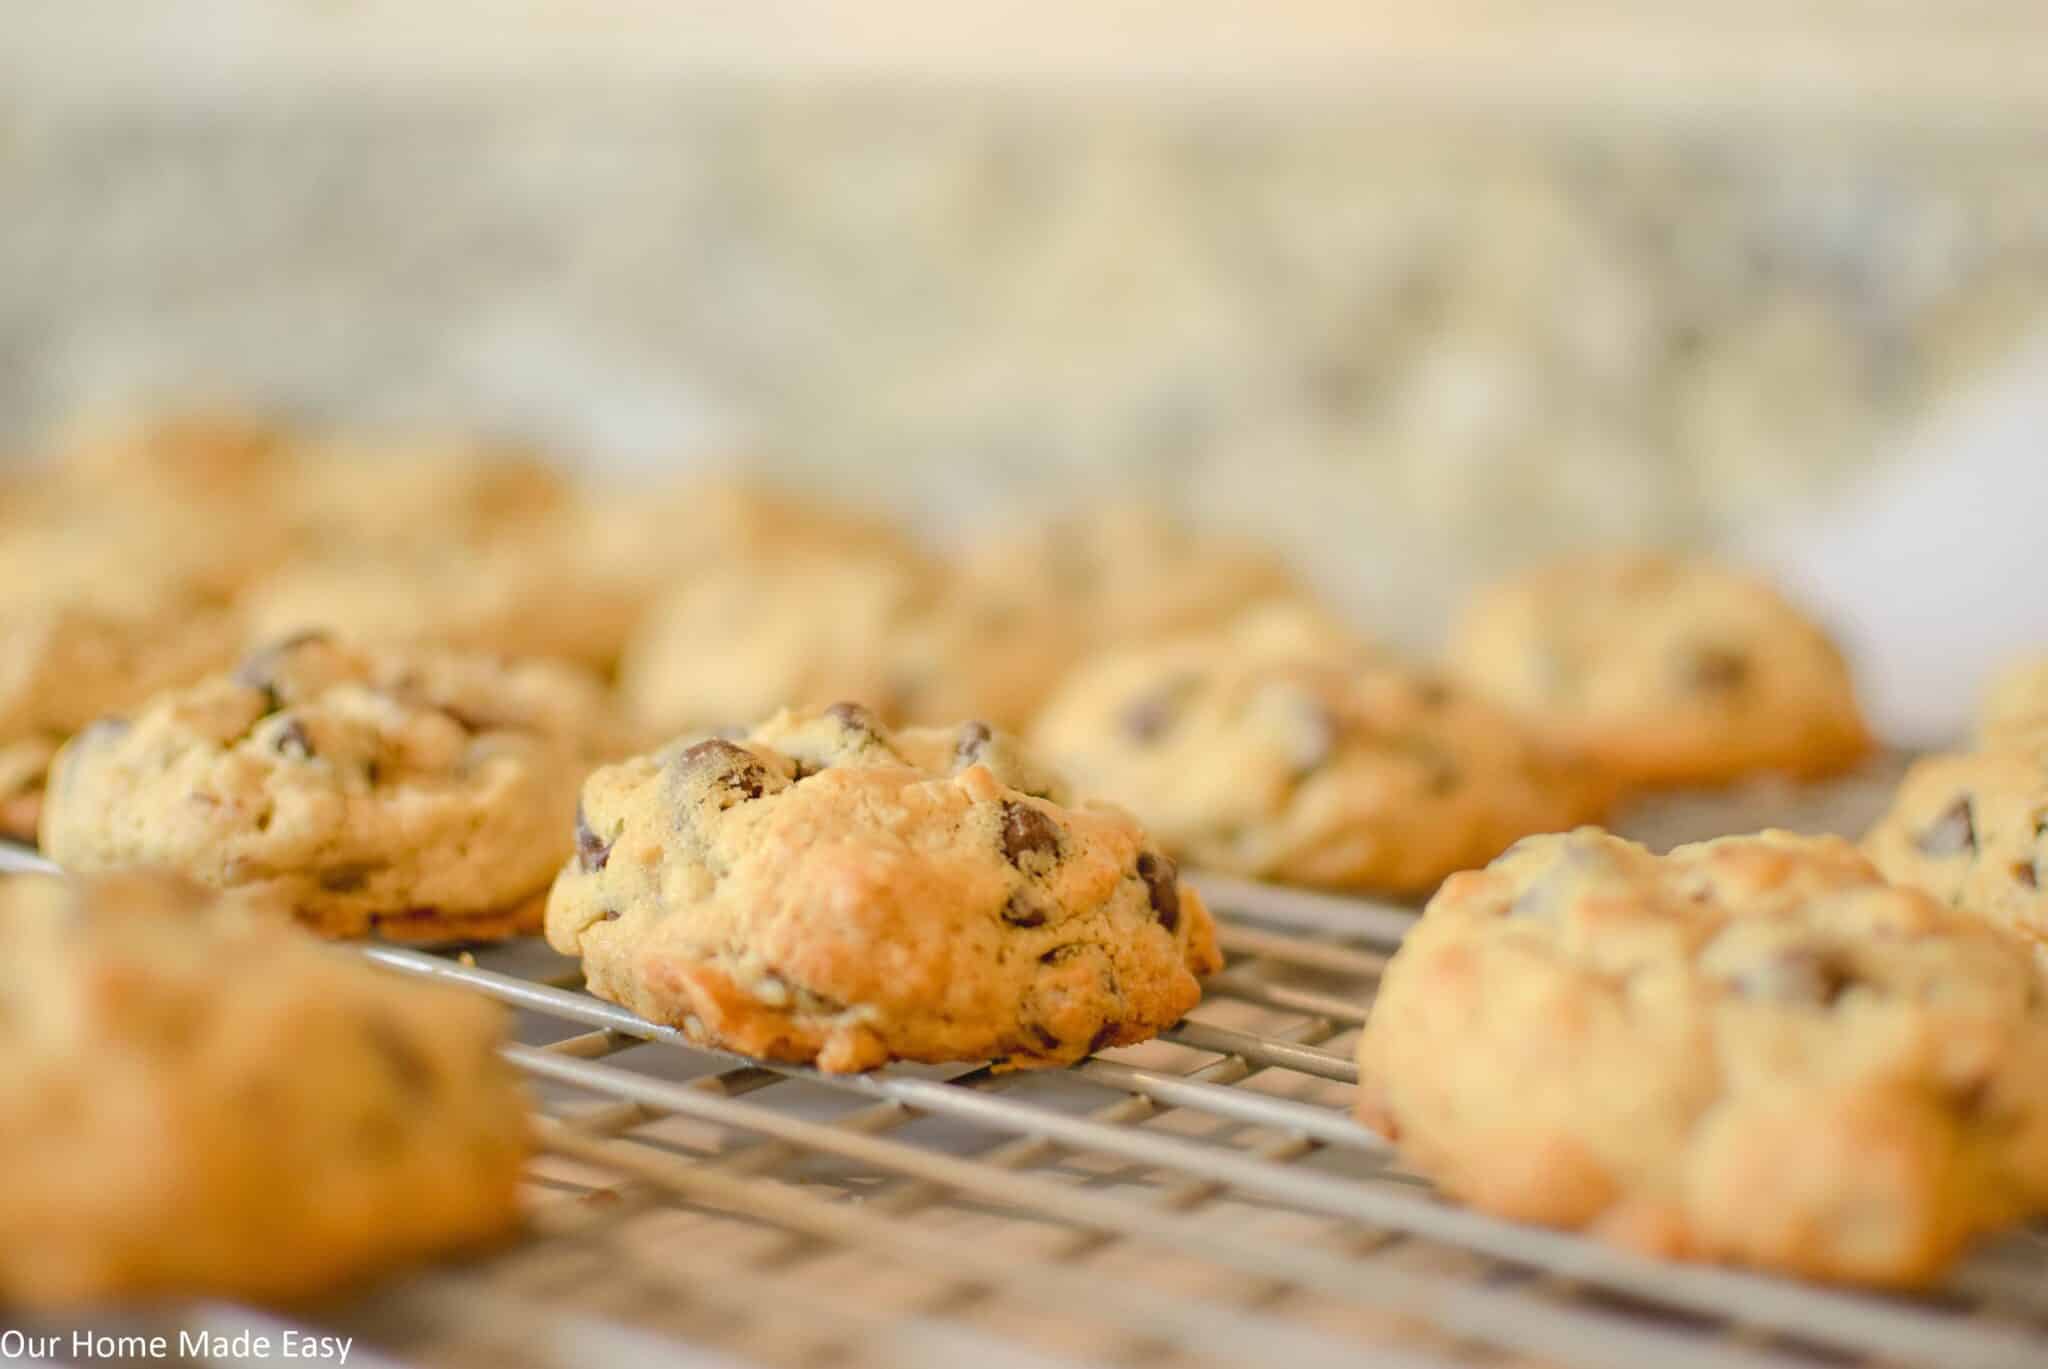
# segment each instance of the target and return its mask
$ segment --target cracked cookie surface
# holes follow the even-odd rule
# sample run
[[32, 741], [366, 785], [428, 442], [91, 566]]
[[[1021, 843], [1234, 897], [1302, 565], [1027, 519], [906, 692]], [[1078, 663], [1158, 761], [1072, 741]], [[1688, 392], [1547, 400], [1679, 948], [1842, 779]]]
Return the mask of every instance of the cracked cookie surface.
[[1471, 686], [1588, 754], [1629, 784], [1657, 786], [1724, 783], [1758, 771], [1817, 779], [1852, 767], [1872, 749], [1846, 662], [1824, 632], [1772, 587], [1730, 570], [1648, 554], [1624, 553], [1576, 556], [1504, 582], [1474, 598], [1454, 630], [1450, 656], [1453, 672]]
[[506, 1014], [471, 994], [404, 980], [309, 938], [258, 902], [216, 897], [172, 877], [129, 874], [69, 880], [31, 874], [0, 878], [0, 1167], [0, 1301], [23, 1305], [189, 1295], [288, 1300], [326, 1292], [393, 1267], [505, 1235], [518, 1223], [518, 1187], [529, 1140], [522, 1087], [499, 1054]]
[[1581, 1228], [1659, 1255], [1740, 1262], [1831, 1280], [1917, 1287], [1937, 1279], [1972, 1238], [2048, 1209], [2048, 984], [2024, 944], [1913, 889], [1890, 885], [1846, 840], [1768, 833], [1679, 847], [1666, 857], [1598, 830], [1525, 840], [1487, 868], [1448, 880], [1388, 967], [1359, 1045], [1362, 1116], [1399, 1140], [1404, 1157], [1473, 1205], [1518, 1219]]
[[1429, 673], [1347, 639], [1339, 628], [1290, 604], [1254, 609], [1220, 632], [1100, 654], [1071, 674], [1038, 718], [1031, 741], [1082, 790], [1127, 805], [1177, 857], [1204, 868], [1292, 883], [1404, 893], [1424, 892], [1453, 871], [1486, 861], [1522, 835], [1571, 827], [1600, 814], [1601, 788], [1508, 715]]
[[541, 896], [569, 848], [577, 784], [600, 755], [617, 753], [606, 700], [596, 683], [566, 668], [429, 651], [359, 650], [315, 633], [256, 652], [230, 673], [155, 698], [130, 718], [105, 719], [75, 736], [53, 764], [41, 821], [42, 846], [53, 859], [74, 872], [147, 864], [167, 867], [213, 886], [272, 890], [309, 926], [329, 937], [375, 932], [391, 939], [432, 940], [502, 935], [537, 927]]
[[1208, 910], [1137, 824], [1119, 809], [1068, 802], [1063, 784], [987, 725], [889, 730], [856, 704], [814, 712], [781, 714], [740, 739], [686, 740], [594, 773], [584, 788], [575, 858], [564, 867], [550, 896], [546, 932], [556, 949], [581, 956], [590, 991], [719, 1048], [843, 1073], [898, 1060], [996, 1062], [1018, 1068], [1067, 1065], [1094, 1050], [1149, 1039], [1200, 1001], [1198, 977], [1221, 967]]

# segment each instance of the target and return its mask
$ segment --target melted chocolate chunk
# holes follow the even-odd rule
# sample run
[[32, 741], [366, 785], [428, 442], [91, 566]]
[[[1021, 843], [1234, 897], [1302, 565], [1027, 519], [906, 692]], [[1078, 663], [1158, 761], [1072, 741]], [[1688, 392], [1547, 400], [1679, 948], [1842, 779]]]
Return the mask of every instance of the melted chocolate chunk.
[[581, 868], [588, 872], [599, 872], [606, 867], [612, 844], [603, 840], [588, 826], [583, 809], [579, 802], [575, 819], [575, 838], [577, 858]]
[[959, 730], [954, 755], [955, 769], [964, 768], [981, 760], [993, 740], [993, 731], [987, 723], [979, 720], [971, 720], [962, 724]]
[[1148, 744], [1159, 740], [1171, 727], [1177, 711], [1177, 693], [1170, 690], [1158, 690], [1140, 696], [1125, 707], [1120, 717], [1121, 729], [1134, 741]]
[[1858, 981], [1852, 966], [1838, 953], [1810, 948], [1792, 948], [1764, 960], [1736, 975], [1731, 982], [1736, 993], [1745, 998], [1814, 1006], [1829, 1006]]
[[2030, 861], [2014, 864], [2012, 871], [2015, 881], [2030, 889], [2040, 888], [2037, 866]]
[[1043, 1025], [1038, 1023], [1031, 1023], [1031, 1030], [1043, 1048], [1049, 1050], [1058, 1049], [1061, 1043], [1060, 1038]]
[[1001, 841], [1004, 854], [1011, 864], [1021, 867], [1026, 856], [1035, 854], [1056, 860], [1059, 853], [1059, 831], [1052, 821], [1036, 808], [1025, 804], [1006, 801], [1002, 804]]
[[1121, 1024], [1114, 1022], [1106, 1023], [1093, 1034], [1088, 1045], [1088, 1053], [1092, 1054], [1109, 1046], [1119, 1034]]
[[729, 741], [713, 738], [693, 744], [678, 756], [678, 764], [687, 770], [704, 769], [718, 771], [716, 783], [741, 801], [757, 799], [763, 794], [767, 776], [765, 766], [752, 752]]
[[346, 893], [359, 891], [367, 885], [371, 876], [384, 867], [375, 863], [355, 863], [332, 867], [320, 872], [317, 877], [318, 886], [327, 892]]
[[1176, 932], [1180, 919], [1181, 903], [1177, 880], [1177, 868], [1170, 859], [1151, 852], [1142, 852], [1136, 861], [1136, 873], [1147, 887], [1151, 907], [1162, 926], [1169, 932]]
[[1916, 845], [1921, 853], [1932, 858], [1947, 858], [1975, 852], [1977, 845], [1976, 834], [1969, 799], [1965, 796], [1958, 799], [1916, 837]]
[[1745, 653], [1722, 647], [1707, 646], [1696, 649], [1688, 658], [1686, 666], [1686, 682], [1691, 689], [1702, 692], [1728, 692], [1740, 688], [1748, 679], [1751, 668], [1750, 658]]
[[281, 755], [289, 759], [301, 761], [310, 760], [316, 753], [310, 737], [299, 719], [294, 718], [288, 720], [278, 733], [273, 743], [275, 750]]
[[323, 631], [313, 630], [298, 633], [277, 641], [245, 658], [234, 672], [234, 680], [245, 687], [261, 691], [265, 699], [265, 714], [275, 713], [285, 706], [285, 701], [274, 677], [277, 666], [283, 658], [299, 648], [317, 642], [329, 641], [329, 635]]
[[1047, 913], [1026, 891], [1020, 890], [1009, 897], [1001, 911], [1002, 921], [1008, 925], [1021, 928], [1034, 928], [1044, 925], [1047, 920]]

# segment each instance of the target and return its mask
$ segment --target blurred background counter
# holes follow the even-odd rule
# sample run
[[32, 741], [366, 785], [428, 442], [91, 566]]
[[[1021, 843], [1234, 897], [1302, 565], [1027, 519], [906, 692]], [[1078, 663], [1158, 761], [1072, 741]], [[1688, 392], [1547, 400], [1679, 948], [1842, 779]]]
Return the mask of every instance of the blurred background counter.
[[2038, 78], [2048, 16], [2030, 5], [1714, 5], [1217, 6], [827, 5], [213, 3], [167, 8], [29, 0], [0, 18], [0, 430], [27, 435], [85, 406], [219, 396], [355, 425], [478, 425], [545, 441], [582, 460], [643, 466], [732, 450], [855, 499], [905, 509], [943, 533], [975, 515], [1133, 483], [1196, 516], [1281, 538], [1376, 623], [1424, 639], [1469, 584], [1543, 551], [1595, 542], [1718, 543], [1769, 511], [1837, 500], [1954, 396], [2008, 363], [2048, 306], [2048, 90]]

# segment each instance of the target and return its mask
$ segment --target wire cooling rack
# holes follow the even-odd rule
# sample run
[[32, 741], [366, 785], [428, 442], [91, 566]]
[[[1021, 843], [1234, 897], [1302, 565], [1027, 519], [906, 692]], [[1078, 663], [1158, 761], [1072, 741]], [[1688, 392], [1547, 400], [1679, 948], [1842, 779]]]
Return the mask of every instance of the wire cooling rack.
[[[1356, 1075], [1350, 1051], [1384, 960], [1413, 916], [1407, 909], [1196, 876], [1220, 920], [1229, 963], [1190, 1018], [1152, 1044], [1106, 1051], [1064, 1072], [1015, 1074], [905, 1067], [841, 1078], [706, 1051], [583, 992], [575, 964], [532, 942], [460, 952], [366, 947], [367, 956], [402, 973], [460, 984], [520, 1010], [519, 1040], [507, 1053], [534, 1081], [540, 1136], [529, 1239], [482, 1262], [422, 1275], [318, 1316], [402, 1360], [450, 1364], [733, 1363], [820, 1365], [1270, 1364], [1692, 1366], [1700, 1368], [1922, 1363], [1965, 1369], [2048, 1365], [2048, 1232], [2028, 1230], [1978, 1252], [1936, 1296], [1904, 1299], [1828, 1289], [1731, 1270], [1656, 1263], [1577, 1236], [1498, 1221], [1442, 1201], [1348, 1114]], [[219, 1320], [234, 1310], [186, 1308], [183, 1320]]]

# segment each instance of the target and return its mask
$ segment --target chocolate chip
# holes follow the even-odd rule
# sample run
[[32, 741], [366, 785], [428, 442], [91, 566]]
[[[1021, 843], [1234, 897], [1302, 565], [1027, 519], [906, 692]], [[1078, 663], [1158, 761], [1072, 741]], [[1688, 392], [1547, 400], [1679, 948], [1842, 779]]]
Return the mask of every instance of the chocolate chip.
[[261, 691], [265, 699], [265, 714], [275, 713], [286, 703], [274, 678], [275, 669], [283, 657], [306, 645], [330, 640], [325, 631], [313, 630], [297, 633], [277, 641], [245, 658], [234, 672], [234, 680], [242, 686]]
[[605, 868], [611, 848], [611, 843], [604, 841], [588, 826], [582, 806], [579, 801], [575, 819], [575, 838], [577, 857], [580, 865], [587, 872], [601, 871]]
[[1969, 799], [1965, 796], [1958, 799], [1915, 839], [1920, 853], [1933, 858], [1947, 858], [1975, 851], [1977, 842]]
[[601, 920], [609, 922], [619, 920], [622, 915], [618, 909], [608, 908], [602, 911]]
[[678, 764], [686, 770], [705, 769], [719, 772], [715, 782], [742, 801], [760, 798], [764, 790], [767, 773], [762, 763], [752, 752], [732, 742], [717, 738], [696, 742], [678, 756]]
[[1060, 1038], [1043, 1025], [1038, 1023], [1031, 1023], [1031, 1029], [1042, 1047], [1048, 1050], [1058, 1049], [1061, 1043]]
[[375, 863], [355, 863], [331, 867], [318, 873], [317, 881], [320, 888], [328, 892], [345, 893], [358, 891], [366, 886], [371, 876], [384, 867]]
[[382, 1018], [364, 1018], [363, 1026], [367, 1039], [388, 1070], [405, 1091], [417, 1095], [431, 1093], [436, 1077], [432, 1062], [397, 1025]]
[[299, 719], [292, 718], [280, 729], [273, 742], [274, 749], [281, 755], [289, 759], [303, 761], [313, 758], [315, 751], [310, 737]]
[[1040, 963], [1046, 965], [1055, 965], [1074, 955], [1079, 948], [1073, 943], [1067, 943], [1053, 948], [1041, 954], [1039, 958]]
[[1687, 658], [1685, 676], [1688, 687], [1701, 692], [1727, 692], [1740, 688], [1748, 678], [1752, 664], [1746, 654], [1724, 647], [1704, 646], [1696, 649]]
[[959, 730], [955, 750], [955, 769], [964, 768], [979, 761], [993, 741], [993, 731], [987, 723], [977, 720], [971, 720], [962, 724]]
[[2013, 865], [2012, 872], [2014, 879], [2019, 883], [2030, 889], [2036, 889], [2040, 888], [2037, 867], [2033, 862], [2023, 862]]
[[1006, 800], [1002, 805], [1001, 841], [1004, 854], [1011, 863], [1021, 868], [1025, 856], [1036, 854], [1057, 860], [1059, 852], [1059, 832], [1054, 823], [1035, 807]]
[[1002, 921], [1008, 925], [1021, 928], [1034, 928], [1044, 925], [1047, 920], [1046, 911], [1026, 891], [1020, 890], [1010, 896], [1001, 911]]
[[1730, 983], [1741, 997], [1785, 1003], [1827, 1007], [1858, 981], [1852, 966], [1838, 953], [1810, 948], [1792, 948], [1767, 958], [1739, 972]]
[[825, 714], [835, 719], [847, 730], [872, 735], [877, 734], [877, 725], [873, 713], [862, 704], [852, 701], [841, 701], [833, 704], [824, 710]]
[[1149, 852], [1141, 852], [1136, 863], [1136, 874], [1147, 886], [1150, 904], [1161, 925], [1170, 933], [1176, 931], [1180, 920], [1181, 904], [1177, 881], [1177, 868], [1171, 859]]
[[1092, 1054], [1109, 1046], [1116, 1038], [1120, 1031], [1120, 1024], [1115, 1022], [1106, 1023], [1093, 1034], [1088, 1045], [1088, 1053]]
[[1158, 690], [1141, 696], [1128, 704], [1121, 714], [1120, 721], [1123, 731], [1135, 741], [1142, 743], [1154, 743], [1169, 730], [1174, 720], [1178, 704], [1178, 692], [1173, 690]]

